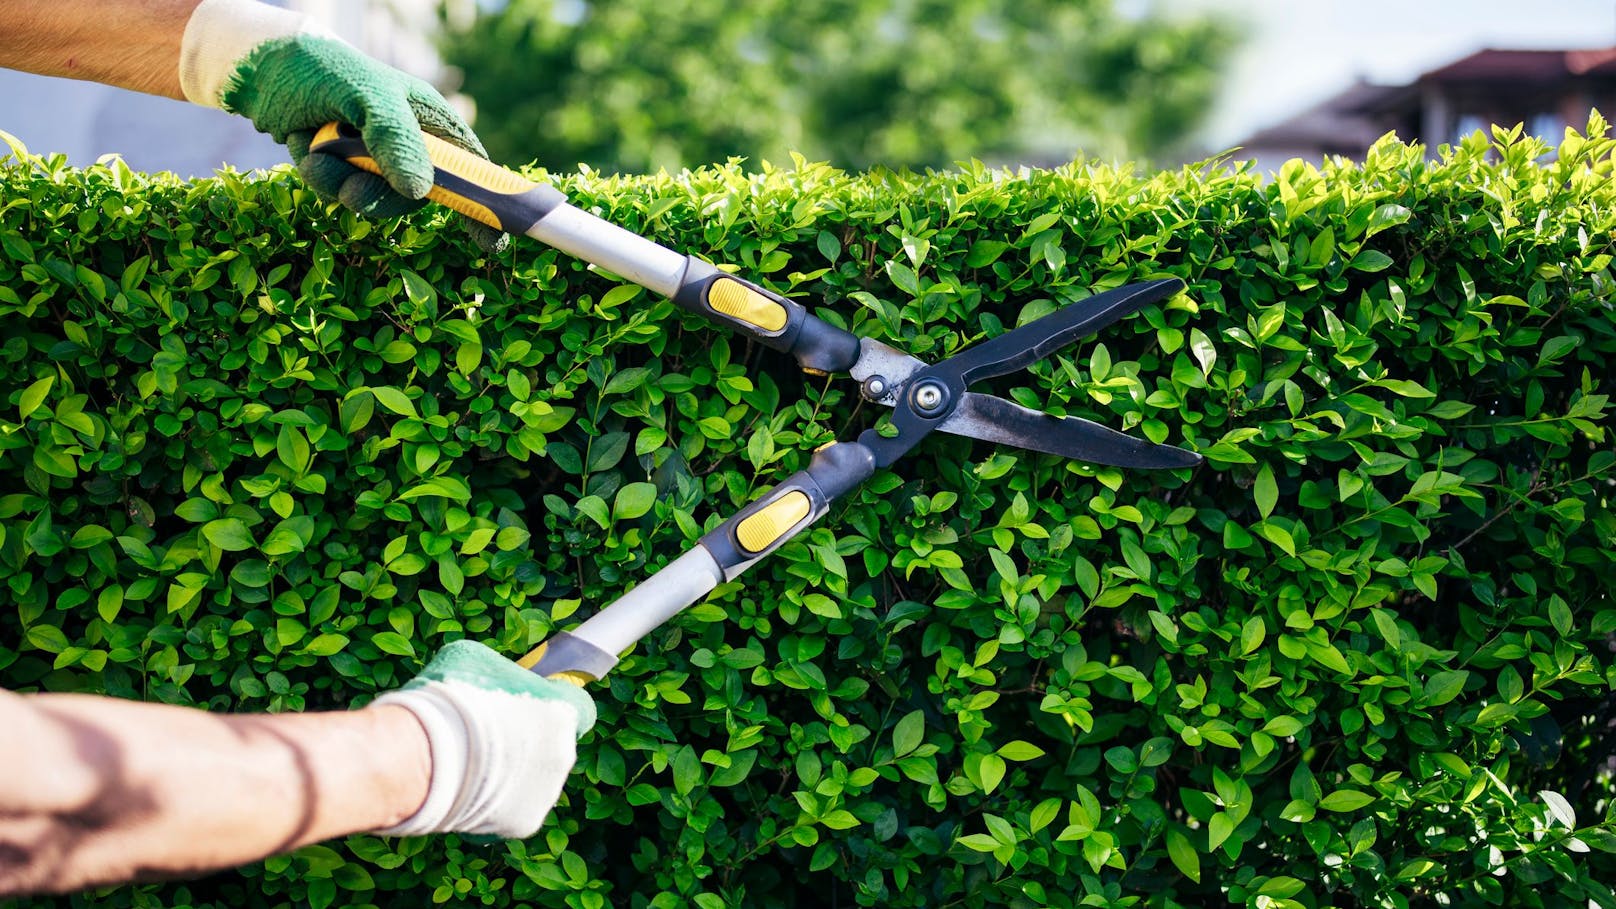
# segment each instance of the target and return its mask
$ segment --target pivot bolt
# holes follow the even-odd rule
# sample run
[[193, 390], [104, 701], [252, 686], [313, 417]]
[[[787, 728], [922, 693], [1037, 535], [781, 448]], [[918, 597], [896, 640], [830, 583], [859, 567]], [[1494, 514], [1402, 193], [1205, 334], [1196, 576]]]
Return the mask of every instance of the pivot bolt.
[[921, 415], [927, 417], [935, 417], [947, 406], [949, 399], [949, 393], [945, 386], [934, 380], [928, 380], [917, 384], [912, 393], [911, 401], [916, 411]]

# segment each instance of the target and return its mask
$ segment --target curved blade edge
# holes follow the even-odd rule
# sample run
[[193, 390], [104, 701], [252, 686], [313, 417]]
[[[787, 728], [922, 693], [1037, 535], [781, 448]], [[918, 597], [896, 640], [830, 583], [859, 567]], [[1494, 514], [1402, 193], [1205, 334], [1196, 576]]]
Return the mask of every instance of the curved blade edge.
[[1136, 469], [1167, 469], [1197, 466], [1203, 459], [1198, 453], [1172, 446], [1155, 444], [1081, 418], [1053, 416], [989, 394], [967, 393], [951, 415], [936, 428], [953, 434], [1103, 465]]

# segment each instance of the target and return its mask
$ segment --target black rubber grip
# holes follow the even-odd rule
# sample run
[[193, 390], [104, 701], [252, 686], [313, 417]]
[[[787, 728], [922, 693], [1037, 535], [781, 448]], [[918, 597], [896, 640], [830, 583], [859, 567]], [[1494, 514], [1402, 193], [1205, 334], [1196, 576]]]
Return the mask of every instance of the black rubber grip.
[[[680, 307], [749, 335], [766, 346], [792, 355], [804, 370], [817, 373], [846, 372], [856, 363], [860, 355], [859, 338], [810, 314], [801, 304], [723, 271], [703, 260], [690, 255], [683, 282], [672, 299]], [[759, 307], [767, 313], [771, 305], [784, 313], [777, 328], [772, 326], [767, 318], [738, 316], [715, 307], [715, 288], [721, 286], [756, 295], [767, 303]]]
[[[815, 452], [808, 467], [794, 474], [702, 537], [700, 541], [731, 580], [746, 565], [774, 551], [811, 523], [824, 515], [832, 502], [869, 478], [876, 469], [874, 452], [858, 441], [831, 444]], [[787, 502], [793, 496], [805, 496], [807, 507], [796, 520], [781, 519], [780, 515], [790, 518], [796, 514]]]

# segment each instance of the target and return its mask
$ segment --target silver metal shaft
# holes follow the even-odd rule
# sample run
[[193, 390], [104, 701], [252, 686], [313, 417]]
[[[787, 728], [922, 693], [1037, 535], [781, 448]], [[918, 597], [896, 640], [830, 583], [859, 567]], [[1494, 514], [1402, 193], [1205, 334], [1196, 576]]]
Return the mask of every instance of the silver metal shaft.
[[682, 284], [688, 262], [687, 257], [566, 203], [562, 203], [539, 220], [527, 231], [527, 235], [557, 249], [593, 264], [671, 299]]
[[724, 579], [724, 573], [704, 546], [698, 544], [570, 632], [609, 654], [622, 654], [647, 634], [681, 611], [704, 597]]

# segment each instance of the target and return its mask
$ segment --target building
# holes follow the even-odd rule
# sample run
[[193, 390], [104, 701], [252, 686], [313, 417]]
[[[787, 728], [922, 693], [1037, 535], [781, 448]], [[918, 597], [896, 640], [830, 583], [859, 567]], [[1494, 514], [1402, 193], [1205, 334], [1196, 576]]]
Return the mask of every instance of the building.
[[1361, 82], [1311, 108], [1257, 132], [1238, 143], [1241, 148], [1238, 157], [1255, 160], [1259, 170], [1273, 170], [1294, 156], [1316, 161], [1332, 154], [1360, 158], [1377, 138], [1391, 131], [1404, 141], [1425, 143], [1430, 150], [1493, 124], [1523, 124], [1528, 132], [1557, 143], [1567, 125], [1581, 130], [1593, 109], [1616, 116], [1616, 49], [1612, 48], [1583, 50], [1482, 50], [1424, 74], [1408, 85], [1378, 85]]
[[[285, 150], [242, 118], [192, 104], [75, 80], [54, 78], [0, 69], [0, 130], [17, 137], [33, 154], [65, 153], [72, 164], [84, 166], [107, 154], [119, 154], [136, 171], [170, 171], [187, 178], [208, 176], [225, 163], [239, 170], [266, 168], [290, 160]], [[431, 83], [447, 92], [455, 87], [456, 76], [443, 67], [431, 38], [437, 26], [438, 0], [270, 0], [277, 5], [297, 9], [319, 20], [324, 26], [372, 56]], [[451, 13], [474, 8], [473, 0], [445, 4]]]

